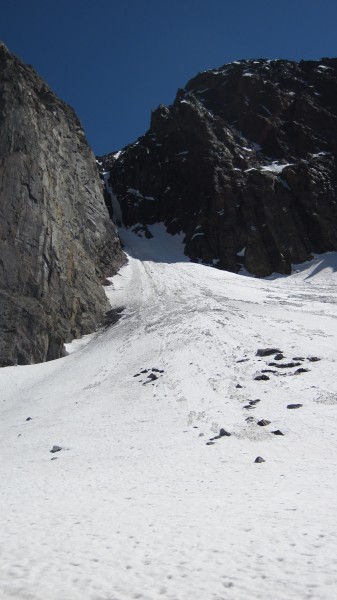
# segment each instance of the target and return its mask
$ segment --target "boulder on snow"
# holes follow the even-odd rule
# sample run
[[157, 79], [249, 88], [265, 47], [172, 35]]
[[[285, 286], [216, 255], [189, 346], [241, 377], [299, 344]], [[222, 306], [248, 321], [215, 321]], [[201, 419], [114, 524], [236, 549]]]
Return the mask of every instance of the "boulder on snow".
[[254, 380], [259, 381], [265, 381], [270, 380], [269, 376], [268, 376], [264, 374], [260, 374], [262, 375], [257, 375], [254, 379]]
[[302, 367], [303, 368], [299, 368], [293, 373], [296, 375], [298, 375], [304, 373], [309, 372], [309, 369], [304, 368]]
[[265, 459], [260, 456], [256, 457], [256, 458], [254, 462], [257, 463], [261, 463], [266, 462]]
[[258, 349], [256, 353], [256, 356], [261, 357], [265, 357], [277, 354], [282, 354], [282, 351], [278, 349], [274, 348], [266, 348], [264, 349]]

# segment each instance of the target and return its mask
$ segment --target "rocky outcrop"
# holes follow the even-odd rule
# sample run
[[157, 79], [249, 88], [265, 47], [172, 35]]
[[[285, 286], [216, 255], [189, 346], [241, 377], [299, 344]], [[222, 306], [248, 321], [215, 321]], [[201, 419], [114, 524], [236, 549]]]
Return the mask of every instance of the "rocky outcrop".
[[101, 283], [105, 276], [114, 274], [124, 260], [116, 229], [108, 215], [94, 157], [87, 143], [81, 125], [72, 109], [56, 97], [30, 66], [23, 65], [17, 58], [10, 54], [4, 45], [0, 45], [0, 365], [25, 364], [53, 359], [64, 355], [64, 342], [94, 330], [102, 321], [105, 312], [109, 307]]
[[183, 231], [185, 235], [185, 252], [191, 259], [236, 272], [244, 267], [257, 276], [266, 276], [273, 272], [290, 273], [292, 264], [311, 259], [311, 253], [337, 250], [337, 195], [336, 164], [337, 142], [337, 59], [324, 59], [319, 61], [292, 62], [281, 60], [239, 61], [198, 75], [179, 91], [172, 107], [161, 106], [153, 112], [149, 132], [116, 155], [107, 157], [105, 161], [111, 172], [110, 182], [123, 210], [123, 220], [128, 227], [141, 222], [146, 233], [146, 224], [164, 221], [169, 232]]

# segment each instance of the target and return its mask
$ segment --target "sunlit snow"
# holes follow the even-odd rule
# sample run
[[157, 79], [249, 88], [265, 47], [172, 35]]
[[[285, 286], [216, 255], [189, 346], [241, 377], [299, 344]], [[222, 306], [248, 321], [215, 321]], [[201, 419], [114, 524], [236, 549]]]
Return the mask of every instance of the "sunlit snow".
[[[116, 324], [70, 345], [68, 357], [44, 364], [1, 369], [1, 532], [0, 597], [6, 600], [193, 600], [304, 600], [335, 600], [337, 586], [337, 489], [336, 466], [337, 442], [336, 317], [337, 254], [317, 256], [307, 264], [294, 266], [294, 275], [266, 280], [249, 278], [189, 262], [183, 253], [183, 236], [169, 236], [162, 225], [150, 228], [154, 239], [140, 239], [130, 231], [120, 230], [130, 260], [105, 288], [113, 308], [125, 308]], [[270, 347], [282, 351], [284, 358], [258, 357], [256, 351]], [[300, 363], [301, 367], [280, 367], [268, 365]], [[304, 406], [291, 411], [286, 406], [296, 403]], [[221, 428], [232, 435], [217, 437]], [[259, 455], [266, 460], [261, 465], [254, 462]], [[267, 380], [256, 380], [266, 370]], [[51, 453], [54, 445], [63, 449]]]

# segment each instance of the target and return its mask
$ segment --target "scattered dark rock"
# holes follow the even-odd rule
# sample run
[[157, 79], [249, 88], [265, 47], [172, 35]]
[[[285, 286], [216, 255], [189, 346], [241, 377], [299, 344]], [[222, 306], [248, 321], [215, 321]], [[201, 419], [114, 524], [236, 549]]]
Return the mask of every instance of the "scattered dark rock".
[[224, 429], [225, 428], [221, 428], [219, 432], [220, 436], [220, 437], [227, 436], [231, 436], [232, 434]]
[[274, 374], [278, 372], [272, 369], [263, 369], [262, 368], [261, 373], [270, 373]]
[[51, 460], [56, 460], [59, 458], [57, 457], [52, 457]]
[[139, 377], [140, 375], [140, 373], [136, 373], [136, 374], [132, 376], [134, 377]]
[[297, 409], [302, 407], [304, 405], [299, 403], [295, 403], [293, 404], [289, 404], [287, 405], [287, 409]]
[[249, 400], [249, 404], [251, 405], [255, 405], [261, 401], [260, 399], [255, 399], [253, 400]]
[[282, 353], [281, 350], [274, 348], [267, 348], [265, 349], [258, 349], [256, 353], [256, 356], [263, 357], [272, 356], [270, 355], [280, 354]]
[[309, 356], [307, 360], [311, 362], [317, 362], [321, 360], [321, 358], [315, 356], [311, 356], [310, 358]]
[[257, 375], [254, 379], [254, 380], [259, 381], [266, 381], [271, 379], [266, 375], [264, 374], [260, 375]]
[[284, 434], [279, 430], [274, 430], [276, 431], [272, 431], [271, 433], [277, 436], [284, 436]]
[[214, 445], [214, 442], [213, 441], [210, 441], [206, 442], [206, 445]]
[[277, 353], [274, 357], [274, 360], [278, 360], [278, 361], [283, 359], [284, 357], [285, 356], [281, 353]]
[[240, 359], [235, 362], [240, 363], [241, 363], [249, 361], [249, 359], [247, 358], [242, 358], [244, 359]]
[[248, 417], [245, 419], [247, 423], [248, 421], [249, 423], [254, 422], [255, 418], [254, 420], [254, 417]]
[[309, 372], [309, 369], [304, 368], [300, 368], [298, 369], [293, 373], [296, 375], [307, 372]]
[[62, 449], [63, 448], [57, 445], [54, 445], [50, 451], [51, 453], [55, 453], [61, 451]]
[[261, 463], [266, 462], [265, 459], [264, 459], [260, 456], [258, 456], [255, 460], [254, 462], [257, 463]]
[[26, 420], [27, 421], [29, 421], [33, 419], [31, 417], [27, 417]]
[[156, 368], [152, 368], [152, 371], [155, 372], [160, 373], [164, 373], [164, 370]]
[[292, 368], [301, 365], [301, 362], [292, 362], [279, 364], [274, 362], [270, 362], [272, 363], [268, 363], [268, 366], [272, 366], [283, 369], [288, 368]]
[[142, 374], [144, 374], [149, 372], [149, 369], [144, 369], [139, 372]]
[[303, 361], [305, 360], [304, 357], [293, 357], [293, 359], [291, 360], [298, 361]]
[[266, 426], [270, 424], [271, 422], [267, 420], [263, 419], [261, 421], [260, 419], [257, 423], [257, 425], [262, 426]]
[[238, 384], [236, 386], [237, 389], [241, 389], [244, 387], [242, 385]]
[[255, 408], [255, 406], [248, 404], [249, 405], [244, 405], [243, 408], [246, 409], [251, 410]]

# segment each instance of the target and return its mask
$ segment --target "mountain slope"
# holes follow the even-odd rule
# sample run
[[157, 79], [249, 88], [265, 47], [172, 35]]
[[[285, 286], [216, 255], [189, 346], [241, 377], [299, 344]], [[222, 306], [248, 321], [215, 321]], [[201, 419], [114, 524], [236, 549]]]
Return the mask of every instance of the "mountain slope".
[[[336, 253], [327, 254], [299, 268], [289, 277], [262, 281], [190, 263], [182, 255], [181, 236], [168, 236], [163, 225], [151, 227], [152, 240], [141, 239], [126, 229], [120, 231], [130, 259], [107, 289], [113, 308], [125, 307], [120, 320], [112, 327], [72, 343], [68, 357], [45, 364], [1, 369], [0, 382], [3, 393], [1, 409], [1, 480], [7, 483], [2, 488], [0, 586], [3, 599], [30, 600], [129, 600], [133, 598], [180, 600], [195, 598], [242, 600], [296, 600], [303, 598], [334, 600], [336, 589], [336, 431], [337, 389], [335, 376], [336, 336]], [[256, 356], [258, 349], [275, 348], [272, 356]], [[221, 428], [232, 434], [211, 441]], [[255, 380], [267, 368], [269, 380]], [[276, 348], [282, 351], [284, 358], [275, 361]], [[63, 450], [51, 454], [52, 445], [59, 445]], [[266, 462], [255, 465], [255, 457], [262, 456]], [[286, 407], [296, 403], [304, 405], [294, 410]], [[260, 420], [270, 421], [270, 425], [257, 425]], [[281, 429], [283, 436], [271, 433]]]
[[72, 109], [56, 97], [32, 68], [23, 64], [0, 43], [0, 304], [0, 365], [24, 364], [57, 358], [64, 354], [64, 342], [94, 330], [102, 321], [108, 306], [101, 284], [105, 276], [115, 273], [124, 260], [116, 229], [109, 217], [105, 204], [94, 157], [88, 145], [81, 125]]
[[141, 225], [145, 233], [147, 223], [164, 222], [170, 232], [184, 231], [186, 238], [185, 252], [191, 259], [235, 272], [243, 268], [258, 276], [266, 276], [273, 272], [291, 273], [291, 264], [309, 260], [312, 252], [337, 250], [337, 181], [336, 174], [337, 104], [337, 59], [323, 59], [319, 61], [254, 60], [237, 62], [199, 74], [179, 91], [173, 104], [169, 107], [161, 106], [153, 112], [149, 132], [116, 155], [103, 158], [106, 169], [111, 170], [110, 183], [122, 207], [124, 221], [127, 226]]

